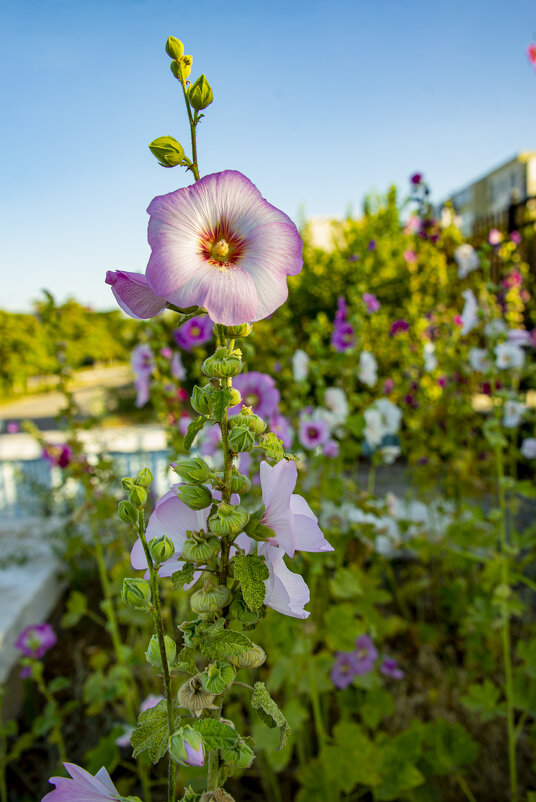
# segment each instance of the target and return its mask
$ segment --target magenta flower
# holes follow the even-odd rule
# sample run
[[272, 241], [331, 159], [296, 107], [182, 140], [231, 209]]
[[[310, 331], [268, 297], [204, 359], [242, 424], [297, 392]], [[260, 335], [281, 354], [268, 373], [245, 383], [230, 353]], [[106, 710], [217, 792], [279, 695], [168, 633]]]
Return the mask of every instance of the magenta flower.
[[173, 332], [173, 337], [178, 346], [184, 350], [189, 351], [196, 345], [201, 345], [209, 341], [212, 337], [213, 323], [211, 319], [204, 315], [200, 315], [191, 319]]
[[359, 674], [357, 656], [355, 652], [337, 652], [336, 656], [336, 660], [331, 670], [330, 675], [331, 680], [336, 687], [342, 690], [352, 683], [353, 679]]
[[299, 274], [302, 267], [302, 242], [296, 227], [289, 217], [266, 201], [252, 182], [239, 172], [229, 170], [206, 176], [191, 186], [154, 198], [148, 208], [149, 218], [148, 237], [152, 252], [146, 271], [147, 279], [154, 293], [182, 308], [195, 305], [205, 308], [214, 322], [233, 325], [264, 319], [284, 303], [288, 295], [286, 276]]
[[373, 313], [378, 311], [381, 307], [380, 303], [375, 295], [370, 293], [365, 293], [362, 295], [362, 299], [366, 306], [369, 313]]
[[43, 451], [43, 457], [52, 465], [63, 469], [67, 468], [71, 461], [73, 453], [71, 448], [65, 444], [47, 444]]
[[395, 383], [393, 379], [391, 378], [387, 378], [384, 383], [383, 388], [383, 392], [385, 395], [389, 395], [395, 387]]
[[161, 313], [167, 304], [165, 299], [155, 295], [148, 283], [146, 276], [136, 273], [121, 271], [108, 271], [105, 280], [107, 284], [111, 285], [114, 296], [120, 307], [130, 316], [137, 319], [149, 319]]
[[272, 467], [265, 460], [260, 463], [260, 477], [263, 502], [265, 509], [260, 522], [274, 531], [274, 537], [269, 540], [272, 545], [279, 546], [292, 558], [296, 550], [312, 552], [334, 551], [332, 547], [325, 538], [318, 525], [318, 520], [303, 497], [293, 493], [297, 479], [297, 468], [295, 462], [282, 460]]
[[70, 775], [72, 779], [60, 777], [52, 777], [49, 782], [55, 785], [55, 789], [44, 796], [41, 802], [120, 802], [122, 798], [113, 784], [109, 775], [103, 766], [94, 777], [81, 767], [70, 763], [63, 763], [64, 767]]
[[527, 48], [527, 55], [529, 60], [532, 65], [536, 67], [536, 45], [534, 44], [530, 44]]
[[18, 423], [14, 421], [9, 421], [6, 427], [7, 432], [11, 434], [17, 433], [20, 431], [20, 427]]
[[166, 359], [168, 359], [168, 360], [172, 358], [173, 353], [172, 349], [168, 347], [165, 347], [160, 349], [160, 355]]
[[254, 371], [236, 376], [233, 382], [233, 386], [241, 393], [242, 399], [241, 403], [233, 407], [230, 411], [231, 414], [237, 414], [243, 406], [251, 407], [254, 413], [262, 417], [268, 417], [276, 412], [280, 398], [280, 394], [275, 384], [275, 380], [269, 375]]
[[298, 435], [300, 443], [307, 449], [313, 449], [326, 443], [330, 438], [330, 430], [328, 422], [321, 418], [302, 418], [299, 424]]
[[409, 324], [403, 319], [397, 319], [392, 325], [390, 329], [390, 335], [391, 337], [395, 335], [399, 332], [404, 332], [409, 330]]
[[346, 321], [347, 315], [347, 305], [344, 297], [339, 295], [337, 303], [337, 310], [335, 314], [335, 320], [341, 322]]
[[[153, 538], [167, 535], [172, 541], [175, 547], [175, 553], [171, 559], [160, 565], [159, 576], [168, 577], [183, 566], [180, 558], [184, 544], [187, 538], [187, 531], [198, 531], [206, 529], [206, 523], [210, 508], [196, 511], [191, 509], [177, 497], [177, 488], [181, 485], [177, 484], [172, 486], [158, 501], [154, 510], [149, 519], [146, 532], [146, 538], [149, 543]], [[134, 569], [139, 570], [148, 569], [147, 561], [142, 542], [138, 538], [131, 551], [131, 563]], [[149, 575], [147, 570], [146, 577]]]
[[20, 634], [15, 642], [14, 646], [22, 652], [24, 656], [39, 659], [57, 642], [57, 637], [55, 632], [51, 625], [47, 623], [27, 626]]
[[[519, 245], [522, 241], [522, 237], [520, 233], [516, 230], [515, 230], [511, 232], [510, 237], [511, 241], [516, 245]], [[535, 48], [535, 52], [536, 50], [536, 46], [534, 46]]]
[[365, 634], [356, 639], [356, 672], [359, 676], [365, 674], [372, 670], [375, 662], [378, 656], [378, 653], [369, 635]]
[[291, 449], [293, 438], [293, 431], [287, 418], [277, 411], [271, 415], [269, 421], [269, 429], [282, 440], [285, 449]]
[[415, 251], [409, 249], [404, 251], [403, 255], [404, 261], [408, 264], [414, 264], [417, 260], [417, 255]]
[[335, 321], [331, 339], [331, 345], [339, 352], [344, 352], [353, 346], [355, 341], [355, 334], [353, 326], [346, 322], [341, 322]]
[[134, 373], [138, 375], [144, 373], [150, 374], [152, 372], [154, 364], [154, 358], [152, 350], [148, 344], [143, 343], [136, 346], [133, 350], [131, 356], [131, 368]]
[[386, 656], [380, 666], [380, 672], [385, 676], [398, 680], [403, 678], [405, 674], [403, 670], [399, 668], [397, 661], [394, 659]]
[[411, 175], [410, 180], [411, 184], [416, 185], [414, 186], [421, 184], [423, 178], [422, 174], [417, 172]]

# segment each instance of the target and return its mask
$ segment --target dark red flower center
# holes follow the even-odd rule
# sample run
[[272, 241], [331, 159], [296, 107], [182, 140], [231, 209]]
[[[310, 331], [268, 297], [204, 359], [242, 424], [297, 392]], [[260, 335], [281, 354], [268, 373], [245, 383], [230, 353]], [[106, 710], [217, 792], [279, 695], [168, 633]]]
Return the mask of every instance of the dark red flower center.
[[215, 227], [205, 232], [201, 235], [200, 246], [201, 255], [210, 264], [218, 268], [233, 268], [237, 267], [241, 258], [244, 254], [246, 245], [244, 240], [234, 231], [225, 219], [217, 223]]

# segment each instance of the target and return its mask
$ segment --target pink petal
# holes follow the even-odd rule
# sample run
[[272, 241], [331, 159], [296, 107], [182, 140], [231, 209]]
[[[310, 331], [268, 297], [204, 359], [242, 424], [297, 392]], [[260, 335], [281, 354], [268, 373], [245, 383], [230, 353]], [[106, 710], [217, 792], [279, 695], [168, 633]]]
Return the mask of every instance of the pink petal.
[[155, 316], [162, 312], [166, 305], [166, 300], [156, 295], [149, 285], [145, 275], [124, 271], [107, 271], [105, 282], [112, 286], [112, 291], [120, 307], [130, 316], [137, 319], [147, 319]]
[[168, 296], [171, 302], [177, 305], [188, 306], [196, 304], [206, 309], [210, 318], [216, 323], [227, 325], [237, 325], [257, 319], [258, 296], [255, 283], [249, 273], [240, 266], [224, 269], [217, 268], [205, 262], [203, 269], [199, 269], [187, 284], [183, 285], [177, 295], [172, 294]]
[[297, 479], [297, 469], [295, 463], [282, 460], [273, 467], [263, 460], [260, 467], [262, 494], [265, 511], [261, 519], [263, 524], [273, 529], [277, 545], [282, 546], [287, 554], [292, 557], [295, 551], [295, 541], [290, 503], [290, 498]]
[[325, 538], [317, 523], [317, 519], [304, 498], [296, 494], [293, 494], [290, 501], [290, 507], [293, 517], [293, 521], [295, 541], [295, 548], [300, 551], [315, 552], [322, 552], [333, 551], [334, 549]]
[[267, 591], [264, 604], [285, 615], [303, 619], [307, 618], [311, 614], [304, 610], [304, 605], [308, 603], [310, 599], [309, 589], [301, 576], [290, 571], [285, 564], [283, 557], [283, 550], [268, 544], [262, 544], [259, 548], [259, 554], [263, 554], [266, 558], [270, 573], [270, 577], [265, 583]]

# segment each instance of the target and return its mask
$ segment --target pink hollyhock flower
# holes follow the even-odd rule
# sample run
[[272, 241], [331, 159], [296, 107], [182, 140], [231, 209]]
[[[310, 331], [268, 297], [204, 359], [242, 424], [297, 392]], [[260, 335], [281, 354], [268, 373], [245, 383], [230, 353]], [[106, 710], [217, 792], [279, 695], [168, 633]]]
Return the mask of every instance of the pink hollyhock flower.
[[70, 464], [73, 454], [72, 450], [68, 445], [62, 444], [48, 444], [43, 451], [43, 457], [52, 465], [64, 469]]
[[24, 656], [39, 659], [57, 642], [57, 637], [55, 632], [51, 625], [47, 623], [27, 626], [20, 634], [15, 642], [14, 646], [22, 652]]
[[41, 802], [119, 802], [123, 799], [113, 784], [109, 775], [104, 767], [99, 770], [95, 776], [75, 764], [63, 763], [64, 767], [70, 775], [72, 779], [60, 777], [51, 777], [49, 782], [55, 785], [55, 789], [44, 796]]
[[410, 180], [411, 184], [416, 185], [422, 184], [421, 183], [423, 178], [422, 174], [417, 172], [411, 175]]
[[374, 294], [369, 293], [365, 293], [362, 295], [362, 299], [366, 306], [369, 313], [373, 313], [379, 311], [381, 305], [377, 298]]
[[310, 591], [302, 576], [289, 570], [284, 561], [284, 550], [269, 543], [261, 543], [258, 548], [258, 553], [265, 557], [269, 571], [269, 578], [265, 581], [266, 593], [264, 604], [282, 614], [302, 619], [306, 618], [311, 614], [303, 608], [310, 601]]
[[[206, 529], [206, 523], [210, 508], [199, 510], [192, 510], [177, 497], [177, 489], [181, 484], [175, 484], [159, 499], [154, 510], [149, 519], [146, 532], [146, 537], [148, 544], [153, 538], [166, 535], [171, 539], [175, 547], [175, 552], [172, 558], [161, 565], [159, 569], [159, 575], [167, 578], [184, 565], [180, 558], [184, 544], [187, 538], [187, 531], [198, 531]], [[131, 563], [134, 569], [138, 570], [148, 569], [147, 561], [142, 542], [138, 538], [131, 551]], [[149, 575], [147, 570], [146, 579]]]
[[404, 228], [404, 234], [409, 235], [415, 233], [420, 230], [421, 222], [420, 218], [416, 215], [412, 215], [407, 222]]
[[161, 701], [165, 698], [161, 695], [150, 694], [140, 703], [140, 712], [143, 712], [156, 706]]
[[389, 657], [385, 657], [380, 667], [380, 672], [385, 676], [389, 677], [393, 679], [402, 679], [405, 675], [403, 670], [399, 668], [397, 661], [394, 659]]
[[536, 438], [532, 437], [533, 438], [525, 438], [523, 441], [520, 449], [523, 456], [527, 459], [536, 459]]
[[411, 250], [405, 250], [403, 254], [403, 258], [406, 263], [411, 264], [415, 263], [417, 260], [417, 255], [415, 251]]
[[239, 172], [228, 170], [206, 176], [193, 185], [153, 199], [148, 208], [149, 216], [148, 238], [152, 251], [146, 273], [149, 284], [154, 293], [182, 308], [195, 305], [205, 308], [214, 322], [229, 326], [264, 319], [285, 302], [288, 295], [286, 276], [298, 274], [302, 268], [302, 242], [296, 227], [289, 217], [266, 201], [252, 182]]
[[493, 246], [499, 245], [502, 241], [503, 237], [500, 231], [496, 228], [492, 228], [489, 232], [488, 237], [488, 242]]
[[390, 336], [394, 336], [399, 332], [404, 332], [409, 330], [409, 324], [404, 319], [401, 319], [394, 321], [390, 329]]
[[145, 276], [137, 273], [122, 271], [107, 271], [105, 282], [111, 286], [116, 300], [121, 308], [130, 316], [137, 319], [147, 319], [155, 316], [162, 312], [166, 305], [166, 300], [156, 295], [151, 289]]
[[165, 348], [160, 349], [160, 355], [166, 359], [170, 360], [173, 354], [173, 353], [172, 349], [168, 347], [163, 347]]
[[323, 448], [323, 455], [329, 458], [333, 458], [338, 456], [340, 450], [339, 443], [335, 440], [330, 439], [326, 443]]
[[306, 417], [301, 419], [299, 423], [298, 436], [300, 442], [306, 449], [313, 449], [326, 443], [330, 438], [330, 428], [328, 422], [321, 417], [312, 418]]
[[189, 320], [173, 332], [173, 337], [178, 346], [184, 350], [189, 351], [196, 345], [201, 345], [210, 340], [213, 334], [213, 323], [211, 319], [204, 315], [199, 315]]
[[344, 297], [339, 295], [337, 303], [337, 310], [335, 314], [335, 320], [342, 322], [346, 320], [347, 316], [347, 305]]
[[532, 65], [536, 67], [536, 45], [534, 44], [530, 44], [527, 48], [527, 55], [529, 60]]
[[267, 541], [283, 549], [291, 558], [296, 550], [312, 552], [332, 551], [333, 547], [326, 540], [318, 525], [318, 520], [303, 497], [293, 493], [297, 479], [297, 467], [293, 461], [281, 460], [273, 467], [263, 460], [260, 465], [260, 477], [263, 503], [265, 507], [261, 520], [262, 524], [273, 530], [275, 536]]
[[275, 380], [269, 375], [254, 371], [236, 376], [233, 382], [233, 386], [241, 393], [242, 399], [241, 403], [233, 407], [230, 411], [231, 414], [237, 414], [244, 405], [252, 408], [253, 412], [262, 417], [268, 417], [276, 412], [280, 399], [280, 394], [275, 384]]
[[[522, 237], [520, 233], [516, 230], [515, 230], [511, 232], [510, 237], [511, 240], [514, 244], [519, 245], [522, 241]], [[535, 49], [536, 51], [536, 45], [535, 47], [534, 45]]]
[[352, 347], [355, 341], [355, 334], [353, 326], [347, 322], [341, 321], [335, 321], [331, 339], [331, 344], [337, 351], [342, 353]]
[[391, 378], [387, 378], [384, 383], [383, 387], [383, 391], [385, 395], [389, 395], [395, 387], [395, 383], [393, 379]]
[[[170, 367], [170, 372], [172, 376], [176, 379], [181, 381], [186, 378], [186, 371], [184, 367], [179, 353], [175, 352], [171, 358]], [[186, 400], [183, 396], [181, 400]]]
[[131, 356], [131, 369], [136, 374], [146, 373], [150, 374], [152, 372], [154, 365], [154, 358], [152, 350], [148, 344], [138, 344], [133, 350]]

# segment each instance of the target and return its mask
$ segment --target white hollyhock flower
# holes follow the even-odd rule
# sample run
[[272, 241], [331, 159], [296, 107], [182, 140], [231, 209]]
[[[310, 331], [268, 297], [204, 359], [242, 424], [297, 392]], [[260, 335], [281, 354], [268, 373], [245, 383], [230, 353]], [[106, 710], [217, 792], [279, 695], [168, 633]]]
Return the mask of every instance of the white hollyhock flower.
[[480, 261], [478, 254], [472, 245], [465, 243], [456, 248], [454, 252], [454, 257], [458, 265], [458, 276], [462, 279], [479, 267]]
[[374, 402], [373, 406], [380, 414], [383, 427], [385, 430], [386, 434], [396, 434], [399, 430], [402, 417], [402, 410], [392, 402], [385, 398], [381, 398]]
[[376, 360], [373, 354], [369, 351], [363, 350], [360, 355], [359, 360], [359, 364], [358, 377], [361, 382], [369, 387], [373, 387], [377, 381], [377, 368], [378, 368]]
[[523, 368], [525, 361], [525, 354], [522, 348], [517, 344], [509, 342], [504, 342], [497, 345], [494, 349], [496, 356], [496, 364], [499, 369], [514, 369]]
[[349, 412], [349, 407], [346, 395], [343, 389], [338, 387], [331, 387], [326, 390], [324, 396], [324, 402], [330, 413], [331, 413], [332, 425], [339, 425], [344, 423], [348, 416]]
[[380, 444], [387, 432], [384, 425], [382, 416], [380, 412], [372, 406], [364, 411], [365, 425], [363, 434], [367, 443], [371, 449], [375, 449]]
[[293, 377], [296, 382], [302, 381], [307, 377], [310, 358], [306, 352], [301, 349], [297, 349], [293, 355], [292, 360]]
[[461, 316], [462, 324], [461, 334], [465, 335], [475, 328], [479, 321], [477, 300], [472, 290], [468, 289], [463, 292], [462, 295], [465, 300], [464, 308]]
[[469, 362], [472, 369], [479, 372], [486, 372], [490, 368], [490, 364], [488, 356], [488, 350], [474, 347], [469, 350]]
[[436, 369], [438, 365], [438, 361], [435, 352], [435, 345], [430, 342], [426, 342], [423, 348], [424, 370], [427, 372], [432, 372]]
[[524, 407], [520, 402], [513, 400], [507, 400], [504, 407], [503, 425], [507, 428], [516, 428], [520, 423], [524, 413]]

